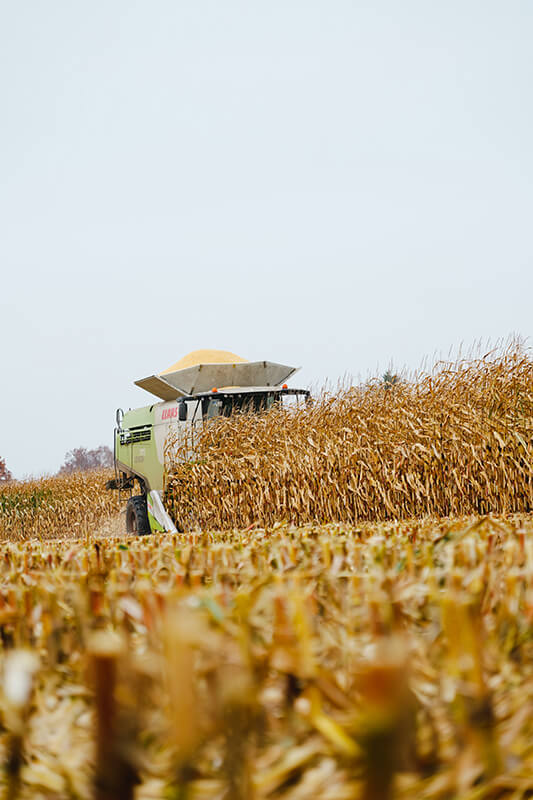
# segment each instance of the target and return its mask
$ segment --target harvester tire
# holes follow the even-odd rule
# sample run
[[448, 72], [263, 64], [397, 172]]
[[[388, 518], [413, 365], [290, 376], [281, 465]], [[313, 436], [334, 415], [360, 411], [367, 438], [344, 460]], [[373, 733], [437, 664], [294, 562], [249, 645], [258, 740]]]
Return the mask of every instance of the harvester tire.
[[147, 510], [146, 495], [138, 495], [129, 498], [126, 509], [126, 528], [127, 532], [133, 535], [146, 535], [151, 533]]

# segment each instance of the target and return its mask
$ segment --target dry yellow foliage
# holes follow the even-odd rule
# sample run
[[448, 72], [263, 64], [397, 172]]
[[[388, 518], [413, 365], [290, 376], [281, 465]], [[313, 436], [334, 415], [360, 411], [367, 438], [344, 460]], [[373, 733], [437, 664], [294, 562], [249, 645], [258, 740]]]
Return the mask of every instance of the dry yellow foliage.
[[461, 797], [470, 800], [527, 798], [533, 790], [533, 634], [533, 520], [528, 514], [506, 518], [484, 517], [377, 524], [285, 526], [249, 531], [67, 541], [7, 543], [0, 547], [0, 756], [5, 797], [51, 800], [126, 798], [234, 798], [238, 800], [310, 800], [320, 796], [330, 800]]
[[514, 344], [505, 351], [479, 358], [438, 365], [432, 373], [392, 384], [376, 380], [329, 395], [296, 412], [276, 407], [261, 415], [243, 414], [218, 419], [204, 428], [195, 444], [196, 460], [191, 464], [182, 461], [192, 443], [186, 442], [179, 449], [169, 442], [169, 463], [166, 484], [166, 502], [176, 522], [184, 528], [243, 528], [253, 524], [270, 525], [282, 519], [295, 523], [399, 519], [411, 517], [526, 512], [533, 508], [533, 363], [530, 352]]
[[89, 535], [119, 508], [116, 495], [104, 490], [106, 475], [90, 473], [9, 485], [0, 489], [0, 532], [4, 537], [0, 553], [0, 785], [7, 800], [315, 800], [445, 800], [523, 800], [533, 795], [533, 532], [531, 485], [532, 363], [528, 353], [515, 346], [503, 353], [440, 368], [430, 376], [389, 385], [374, 382], [319, 400], [299, 413], [275, 409], [262, 415], [220, 419], [201, 433], [196, 464], [174, 463], [168, 477], [167, 500], [176, 519], [198, 527], [195, 532], [138, 537]]
[[12, 481], [0, 487], [0, 539], [27, 539], [35, 537], [45, 539], [65, 537], [78, 538], [83, 535], [92, 534], [107, 520], [116, 515], [120, 507], [117, 494], [105, 489], [106, 480], [112, 477], [109, 472], [96, 470], [23, 481]]

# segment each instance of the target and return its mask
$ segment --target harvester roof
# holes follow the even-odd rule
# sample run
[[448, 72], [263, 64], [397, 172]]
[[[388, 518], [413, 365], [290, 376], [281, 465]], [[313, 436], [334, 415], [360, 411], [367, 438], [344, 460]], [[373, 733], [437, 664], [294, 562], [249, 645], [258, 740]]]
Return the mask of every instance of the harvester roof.
[[167, 401], [210, 391], [214, 387], [267, 388], [279, 386], [297, 371], [297, 368], [268, 361], [251, 362], [226, 351], [214, 350], [198, 350], [192, 352], [170, 367], [157, 374], [135, 381], [136, 385]]

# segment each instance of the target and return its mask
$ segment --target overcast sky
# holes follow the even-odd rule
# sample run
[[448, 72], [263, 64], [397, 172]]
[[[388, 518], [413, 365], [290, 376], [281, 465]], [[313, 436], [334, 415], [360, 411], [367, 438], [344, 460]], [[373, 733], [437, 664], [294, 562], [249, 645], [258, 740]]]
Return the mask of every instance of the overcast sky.
[[251, 359], [270, 359], [304, 366], [294, 385], [315, 384], [350, 373], [365, 376], [394, 365], [416, 367], [425, 356], [480, 339], [532, 334], [533, 274], [533, 4], [528, 0], [371, 0], [367, 2], [270, 0], [96, 0], [0, 1], [0, 309], [2, 328], [0, 415], [0, 453], [16, 477], [56, 471], [71, 447], [111, 444], [115, 408], [144, 405], [151, 398], [131, 381], [160, 370], [194, 348], [226, 348]]

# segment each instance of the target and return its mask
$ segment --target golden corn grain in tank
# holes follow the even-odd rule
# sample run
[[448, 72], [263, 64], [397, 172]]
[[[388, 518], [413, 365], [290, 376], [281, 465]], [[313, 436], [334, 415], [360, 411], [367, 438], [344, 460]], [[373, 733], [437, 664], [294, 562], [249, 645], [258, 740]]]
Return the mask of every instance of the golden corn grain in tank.
[[228, 351], [209, 349], [199, 349], [191, 352], [169, 367], [161, 371], [160, 375], [164, 375], [201, 364], [236, 363], [243, 363], [247, 360]]

